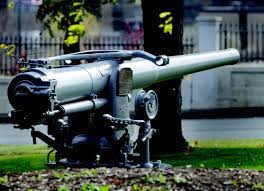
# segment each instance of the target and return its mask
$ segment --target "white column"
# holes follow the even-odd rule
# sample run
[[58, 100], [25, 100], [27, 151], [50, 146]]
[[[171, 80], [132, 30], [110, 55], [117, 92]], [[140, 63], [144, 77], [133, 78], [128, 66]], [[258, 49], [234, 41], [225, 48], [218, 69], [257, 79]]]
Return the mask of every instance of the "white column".
[[7, 114], [13, 109], [9, 103], [7, 95], [7, 91], [8, 85], [10, 82], [12, 78], [13, 77], [4, 76], [0, 76], [0, 117], [5, 116], [3, 117], [7, 117]]
[[223, 18], [219, 17], [205, 16], [201, 16], [197, 18], [198, 28], [198, 52], [203, 52], [208, 51], [219, 50], [220, 45], [220, 41], [219, 30], [220, 24]]
[[[217, 108], [218, 102], [217, 104], [218, 92], [218, 75], [219, 69], [213, 69], [193, 74], [192, 77], [192, 84], [191, 88], [192, 98], [191, 109], [203, 110], [204, 109], [213, 109]], [[197, 18], [198, 26], [198, 52], [203, 52], [210, 51], [219, 50], [220, 44], [219, 27], [222, 20], [221, 17], [203, 16]]]

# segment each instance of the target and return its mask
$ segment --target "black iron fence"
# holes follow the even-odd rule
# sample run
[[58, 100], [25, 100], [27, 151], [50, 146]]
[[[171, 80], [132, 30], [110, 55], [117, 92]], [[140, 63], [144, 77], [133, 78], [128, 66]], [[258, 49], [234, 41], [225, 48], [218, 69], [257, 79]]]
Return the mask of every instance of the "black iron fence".
[[231, 48], [235, 48], [239, 50], [241, 55], [241, 61], [244, 62], [263, 62], [264, 60], [264, 24], [254, 23], [256, 24], [250, 24], [246, 26], [245, 25], [241, 25], [230, 23], [225, 23], [220, 25], [220, 49]]
[[[16, 46], [16, 49], [14, 53], [18, 58], [34, 59], [35, 58], [45, 57], [63, 54], [63, 38], [50, 38], [46, 37], [42, 38], [22, 38], [20, 39], [16, 37], [0, 36], [0, 44], [4, 43], [7, 44], [12, 44]], [[102, 36], [98, 37], [83, 38], [81, 41], [81, 50], [144, 50], [144, 45], [143, 38], [124, 37], [116, 36]], [[4, 55], [3, 51], [0, 55], [0, 75], [15, 75], [18, 71], [17, 60], [12, 57]], [[193, 53], [195, 50], [195, 44], [193, 38], [185, 38], [184, 41], [184, 54]]]
[[[250, 24], [246, 26], [230, 23], [222, 23], [219, 31], [220, 39], [220, 49], [231, 48], [235, 48], [239, 50], [241, 55], [241, 62], [264, 62], [264, 24], [260, 23]], [[16, 47], [14, 54], [19, 58], [23, 57], [29, 59], [52, 56], [56, 55], [63, 54], [63, 38], [52, 38], [44, 37], [34, 38], [30, 37], [21, 38], [6, 36], [0, 36], [0, 43], [11, 44], [15, 45]], [[100, 36], [96, 37], [83, 38], [81, 41], [81, 50], [111, 50], [115, 49], [126, 50], [144, 50], [144, 45], [143, 38], [139, 38], [118, 36]], [[5, 55], [0, 49], [0, 75], [15, 75], [18, 71], [17, 60], [12, 57]], [[183, 44], [185, 54], [197, 52], [197, 44], [193, 38], [185, 38]]]

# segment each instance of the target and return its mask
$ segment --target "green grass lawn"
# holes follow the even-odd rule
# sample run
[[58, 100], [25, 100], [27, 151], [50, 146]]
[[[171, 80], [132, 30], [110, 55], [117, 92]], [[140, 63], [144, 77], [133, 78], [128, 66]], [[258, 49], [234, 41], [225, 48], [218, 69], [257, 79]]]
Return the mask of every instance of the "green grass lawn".
[[48, 168], [44, 165], [47, 163], [46, 157], [49, 150], [52, 150], [47, 148], [47, 146], [32, 145], [22, 146], [0, 145], [0, 174], [4, 174], [8, 172], [10, 173], [15, 172], [25, 172], [29, 171], [45, 169]]
[[[264, 139], [240, 139], [238, 140], [218, 140], [196, 141], [190, 141], [190, 145], [192, 145], [193, 149], [185, 153], [167, 154], [156, 156], [153, 159], [159, 159], [163, 162], [171, 164], [175, 167], [187, 167], [185, 166], [212, 168], [234, 168], [264, 170]], [[46, 146], [20, 146], [0, 145], [0, 174], [16, 172], [22, 172], [35, 170], [46, 169], [46, 157], [49, 150]]]
[[217, 140], [195, 141], [191, 141], [190, 144], [193, 148], [190, 152], [173, 154], [167, 154], [156, 157], [160, 159], [164, 162], [179, 167], [179, 166], [183, 167], [190, 166], [194, 167], [217, 168], [236, 168], [247, 169], [264, 170], [264, 139], [239, 139], [235, 140]]

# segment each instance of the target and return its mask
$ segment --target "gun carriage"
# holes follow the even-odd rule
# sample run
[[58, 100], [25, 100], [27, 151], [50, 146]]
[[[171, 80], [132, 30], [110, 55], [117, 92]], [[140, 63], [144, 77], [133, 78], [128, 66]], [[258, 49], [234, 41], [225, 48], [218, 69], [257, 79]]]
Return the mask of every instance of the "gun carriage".
[[[178, 56], [155, 56], [143, 51], [87, 51], [70, 54], [24, 61], [20, 64], [27, 65], [28, 69], [14, 77], [8, 87], [8, 99], [14, 109], [10, 114], [11, 119], [17, 129], [30, 129], [34, 144], [38, 137], [54, 149], [48, 154], [48, 165], [55, 165], [63, 164], [69, 166], [79, 165], [92, 166], [121, 166], [126, 167], [131, 166], [152, 167], [149, 157], [149, 141], [155, 130], [151, 128], [151, 120], [155, 118], [158, 111], [158, 98], [156, 93], [151, 90], [147, 92], [143, 90], [138, 91], [135, 97], [130, 96], [134, 90], [148, 87], [153, 84], [171, 79], [180, 78], [185, 75], [230, 64], [236, 64], [239, 60], [239, 52], [234, 49]], [[55, 66], [51, 64], [58, 61], [69, 63], [84, 60], [86, 64]], [[39, 131], [35, 130], [35, 126], [40, 124], [47, 124], [47, 135]], [[55, 162], [50, 162], [50, 153], [55, 150]]]

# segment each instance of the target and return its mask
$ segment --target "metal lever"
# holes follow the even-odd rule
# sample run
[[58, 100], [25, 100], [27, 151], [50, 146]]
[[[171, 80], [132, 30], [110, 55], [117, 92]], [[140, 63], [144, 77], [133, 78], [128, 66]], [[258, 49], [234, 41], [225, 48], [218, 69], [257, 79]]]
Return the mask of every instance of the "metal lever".
[[21, 62], [21, 65], [29, 64], [31, 68], [32, 67], [43, 67], [49, 63], [53, 61], [57, 61], [76, 60], [99, 60], [97, 59], [106, 60], [113, 59], [126, 60], [130, 60], [134, 58], [142, 58], [150, 61], [159, 66], [167, 65], [169, 63], [169, 59], [168, 57], [164, 55], [158, 56], [153, 55], [144, 51], [139, 51], [119, 50], [97, 50], [95, 51], [84, 51], [75, 53], [56, 56], [52, 57], [35, 59], [30, 60], [26, 63], [25, 61]]
[[126, 119], [112, 117], [111, 115], [107, 114], [103, 114], [103, 117], [109, 121], [114, 124], [127, 125], [136, 125], [141, 126], [145, 124], [145, 121], [143, 120]]
[[152, 128], [151, 128], [147, 134], [145, 134], [145, 136], [140, 140], [143, 142], [147, 141], [146, 140], [151, 138], [154, 132], [155, 134], [156, 130]]
[[145, 168], [152, 168], [153, 166], [153, 164], [151, 164], [150, 159], [149, 142], [150, 139], [152, 135], [155, 131], [155, 130], [151, 128], [150, 120], [147, 120], [144, 125], [143, 124], [140, 128], [140, 137], [139, 141], [141, 141], [143, 151], [142, 156], [142, 161], [141, 166]]

